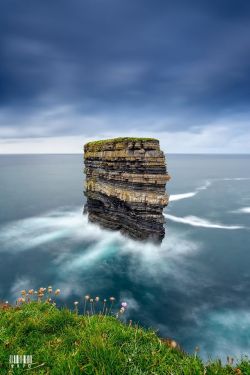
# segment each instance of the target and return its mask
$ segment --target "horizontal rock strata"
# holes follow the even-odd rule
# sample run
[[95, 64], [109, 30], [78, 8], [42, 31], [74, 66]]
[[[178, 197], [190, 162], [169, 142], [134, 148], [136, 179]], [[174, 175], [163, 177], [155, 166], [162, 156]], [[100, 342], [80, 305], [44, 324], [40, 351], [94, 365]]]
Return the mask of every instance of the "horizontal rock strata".
[[163, 208], [168, 204], [168, 197], [165, 190], [166, 183], [170, 178], [167, 173], [164, 154], [160, 149], [158, 140], [141, 138], [118, 138], [110, 140], [91, 142], [84, 146], [84, 154], [86, 181], [85, 194], [87, 198], [87, 202], [85, 206], [85, 212], [88, 212], [90, 222], [97, 222], [102, 226], [110, 229], [119, 230], [133, 238], [142, 240], [151, 239], [157, 241], [161, 241], [165, 233], [163, 224], [164, 220], [162, 212]]

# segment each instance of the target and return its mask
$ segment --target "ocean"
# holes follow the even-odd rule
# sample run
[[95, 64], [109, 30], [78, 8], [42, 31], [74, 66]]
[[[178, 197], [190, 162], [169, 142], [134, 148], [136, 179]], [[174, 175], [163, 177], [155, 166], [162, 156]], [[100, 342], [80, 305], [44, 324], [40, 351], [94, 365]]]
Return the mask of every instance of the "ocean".
[[196, 347], [200, 347], [200, 354], [204, 359], [231, 356], [239, 358], [250, 353], [250, 155], [169, 155], [167, 157], [168, 171], [172, 178], [167, 185], [167, 190], [170, 195], [170, 202], [164, 213], [166, 220], [166, 236], [160, 246], [132, 241], [115, 232], [111, 232], [89, 223], [83, 212], [85, 198], [83, 194], [84, 179], [83, 168], [83, 159], [81, 155], [1, 155], [0, 161], [0, 299], [14, 304], [22, 289], [52, 286], [62, 290], [58, 303], [73, 308], [73, 301], [83, 302], [84, 295], [98, 296], [102, 299], [114, 296], [117, 301], [126, 301], [129, 306], [124, 318], [159, 331], [160, 336], [173, 338], [188, 352], [193, 353]]

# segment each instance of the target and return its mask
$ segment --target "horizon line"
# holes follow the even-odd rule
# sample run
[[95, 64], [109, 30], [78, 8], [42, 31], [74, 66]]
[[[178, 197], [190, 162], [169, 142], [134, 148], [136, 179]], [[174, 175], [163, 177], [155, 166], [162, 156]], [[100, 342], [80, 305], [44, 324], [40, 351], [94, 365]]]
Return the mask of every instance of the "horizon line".
[[[164, 154], [173, 155], [218, 155], [237, 156], [250, 156], [250, 153], [223, 153], [219, 152], [215, 153], [197, 152], [191, 153], [193, 152], [164, 152]], [[0, 153], [0, 156], [15, 156], [26, 155], [24, 156], [33, 155], [82, 155], [85, 153], [83, 152], [81, 153]]]

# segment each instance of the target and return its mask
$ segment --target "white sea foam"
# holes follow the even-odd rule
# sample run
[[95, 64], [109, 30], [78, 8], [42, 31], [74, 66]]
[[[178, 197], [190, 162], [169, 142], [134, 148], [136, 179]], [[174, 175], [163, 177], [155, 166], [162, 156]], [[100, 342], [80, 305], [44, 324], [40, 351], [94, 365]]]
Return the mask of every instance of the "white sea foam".
[[206, 180], [204, 184], [196, 188], [196, 191], [205, 190], [210, 186], [211, 186], [212, 182], [212, 180]]
[[215, 182], [222, 181], [249, 181], [250, 179], [250, 177], [238, 177], [234, 178], [225, 178], [206, 180], [204, 184], [204, 185], [201, 186], [196, 188], [194, 191], [185, 193], [178, 194], [174, 194], [170, 195], [169, 200], [169, 202], [178, 201], [184, 199], [192, 198], [193, 197], [197, 195], [200, 191], [205, 190]]
[[246, 214], [250, 214], [250, 207], [242, 207], [244, 208], [240, 208], [236, 210], [230, 212], [234, 213], [237, 213], [242, 214], [240, 213]]
[[238, 177], [234, 178], [225, 178], [219, 179], [217, 180], [226, 181], [249, 181], [250, 179], [250, 177]]
[[226, 225], [219, 223], [214, 223], [206, 219], [200, 218], [196, 216], [191, 216], [179, 217], [172, 215], [168, 214], [164, 214], [164, 215], [167, 219], [178, 223], [185, 224], [192, 226], [199, 227], [207, 228], [222, 229], [233, 230], [246, 228], [244, 226], [236, 225]]
[[187, 193], [179, 194], [170, 195], [169, 200], [170, 202], [190, 198], [196, 195], [199, 192], [191, 192]]
[[170, 202], [175, 201], [179, 201], [179, 200], [191, 198], [198, 194], [200, 191], [205, 190], [211, 185], [211, 182], [212, 181], [208, 180], [203, 185], [195, 189], [195, 191], [186, 193], [176, 194], [170, 195], [169, 200]]
[[208, 353], [212, 358], [216, 358], [219, 352], [222, 359], [226, 363], [226, 359], [230, 352], [230, 354], [239, 359], [242, 357], [242, 353], [248, 353], [250, 348], [248, 336], [244, 333], [248, 332], [250, 321], [250, 315], [249, 310], [239, 307], [234, 310], [233, 309], [210, 311], [212, 310], [203, 313], [203, 319], [197, 319], [200, 331], [207, 342], [201, 353], [205, 358]]
[[[93, 267], [97, 262], [104, 261], [115, 254], [127, 254], [131, 255], [131, 260], [135, 258], [135, 269], [141, 262], [141, 269], [147, 264], [147, 271], [153, 273], [156, 268], [158, 273], [163, 264], [162, 260], [167, 256], [169, 260], [177, 258], [181, 255], [183, 256], [198, 250], [199, 246], [174, 229], [163, 242], [160, 247], [149, 242], [137, 242], [125, 237], [116, 231], [103, 230], [97, 225], [88, 222], [87, 216], [82, 214], [81, 209], [75, 209], [70, 212], [65, 210], [51, 212], [41, 217], [34, 217], [16, 221], [5, 225], [0, 228], [0, 252], [7, 252], [13, 254], [26, 251], [35, 250], [39, 245], [39, 251], [49, 251], [55, 266], [63, 269], [63, 274], [81, 273], [86, 269]], [[167, 267], [165, 262], [164, 268], [166, 272]], [[152, 266], [157, 264], [157, 268]], [[80, 250], [83, 245], [82, 251]]]
[[61, 210], [50, 212], [40, 217], [32, 217], [8, 223], [0, 228], [0, 251], [8, 249], [14, 252], [22, 251], [63, 239], [69, 239], [75, 241], [81, 240], [92, 241], [90, 240], [96, 241], [102, 238], [102, 231], [98, 226], [88, 223], [86, 215], [82, 215], [81, 209], [77, 208], [70, 211]]
[[[202, 245], [188, 238], [187, 233], [182, 233], [174, 228], [163, 241], [160, 246], [147, 242], [134, 241], [123, 236], [119, 232], [104, 230], [97, 225], [88, 222], [87, 216], [82, 214], [81, 209], [77, 208], [70, 212], [62, 210], [54, 211], [40, 217], [34, 217], [16, 221], [0, 227], [0, 252], [6, 252], [14, 256], [18, 253], [23, 253], [28, 259], [31, 252], [44, 252], [48, 258], [49, 266], [53, 268], [53, 283], [63, 291], [61, 298], [65, 299], [72, 294], [81, 296], [92, 291], [102, 290], [103, 286], [108, 287], [112, 280], [109, 276], [109, 269], [112, 275], [112, 258], [121, 257], [119, 261], [115, 262], [115, 272], [124, 272], [122, 258], [126, 259], [126, 276], [132, 280], [147, 285], [162, 283], [162, 278], [169, 275], [175, 282], [175, 286], [183, 290], [183, 285], [192, 287], [194, 281], [193, 276], [182, 265], [187, 257], [201, 249]], [[30, 280], [13, 279], [13, 284], [11, 288], [11, 295], [13, 300], [17, 297], [21, 289], [35, 287], [36, 280], [33, 276]], [[128, 291], [124, 290], [120, 292], [122, 300], [128, 295]], [[99, 276], [93, 279], [93, 273], [96, 268]], [[181, 266], [182, 272], [175, 272]], [[105, 272], [98, 272], [103, 268]]]

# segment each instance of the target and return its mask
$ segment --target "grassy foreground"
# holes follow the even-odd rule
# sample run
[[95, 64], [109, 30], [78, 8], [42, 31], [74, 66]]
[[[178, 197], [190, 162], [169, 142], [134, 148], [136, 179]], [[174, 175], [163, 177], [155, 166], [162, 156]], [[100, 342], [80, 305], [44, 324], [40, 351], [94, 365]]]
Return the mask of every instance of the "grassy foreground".
[[[200, 374], [204, 375], [215, 374], [250, 374], [250, 364], [247, 360], [243, 360], [234, 366], [222, 366], [220, 361], [204, 364], [198, 357], [185, 354], [178, 350], [169, 347], [151, 330], [147, 330], [131, 325], [125, 325], [114, 317], [101, 315], [78, 315], [77, 311], [73, 312], [66, 308], [58, 309], [55, 305], [44, 302], [30, 302], [17, 307], [0, 308], [0, 374], [51, 374], [56, 375], [85, 374], [126, 375], [159, 374], [169, 375], [182, 374]], [[21, 367], [12, 369], [9, 364], [9, 355], [33, 355], [33, 363], [31, 369]]]

